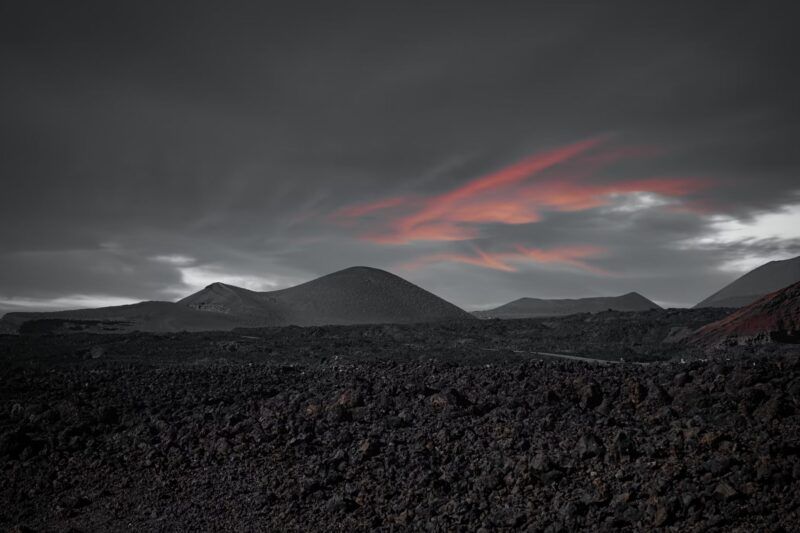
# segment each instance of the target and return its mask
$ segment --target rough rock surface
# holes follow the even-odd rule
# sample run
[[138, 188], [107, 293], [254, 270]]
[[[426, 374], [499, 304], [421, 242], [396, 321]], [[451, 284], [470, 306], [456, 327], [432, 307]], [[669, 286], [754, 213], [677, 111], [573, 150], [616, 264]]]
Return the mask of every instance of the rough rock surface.
[[[385, 530], [522, 530], [543, 531], [671, 529], [675, 531], [791, 531], [800, 521], [800, 355], [788, 349], [693, 361], [606, 365], [536, 360], [517, 354], [466, 349], [486, 339], [453, 344], [445, 331], [407, 327], [388, 336], [382, 327], [289, 329], [244, 335], [104, 336], [76, 351], [82, 336], [2, 338], [0, 380], [0, 529], [59, 531], [182, 530], [364, 531]], [[38, 360], [20, 356], [38, 351], [52, 355]], [[420, 345], [401, 351], [401, 345], [412, 338]]]
[[264, 354], [287, 363], [313, 362], [333, 357], [361, 359], [366, 353], [373, 358], [401, 361], [437, 357], [463, 362], [493, 356], [515, 354], [526, 358], [536, 351], [552, 352], [617, 360], [653, 360], [685, 355], [696, 350], [684, 342], [689, 334], [702, 326], [728, 315], [733, 310], [717, 309], [682, 310], [670, 309], [634, 313], [608, 312], [549, 318], [510, 320], [476, 320], [410, 325], [406, 324], [240, 329], [231, 332], [95, 334], [82, 332], [83, 324], [53, 319], [32, 321], [24, 325], [21, 336], [0, 336], [0, 356], [11, 360], [80, 359], [96, 344], [108, 347], [106, 357], [116, 360], [137, 360], [144, 353], [150, 360], [163, 357], [176, 361], [200, 355], [215, 357], [223, 346], [222, 353], [261, 361]]

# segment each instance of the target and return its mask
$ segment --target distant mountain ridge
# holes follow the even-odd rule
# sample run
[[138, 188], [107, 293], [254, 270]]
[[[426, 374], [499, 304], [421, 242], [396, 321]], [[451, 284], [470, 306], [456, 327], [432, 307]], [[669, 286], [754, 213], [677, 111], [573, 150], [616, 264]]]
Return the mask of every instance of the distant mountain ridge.
[[632, 292], [614, 297], [594, 297], [574, 299], [554, 299], [522, 298], [513, 301], [493, 309], [473, 312], [478, 318], [529, 318], [553, 316], [563, 316], [581, 313], [595, 313], [609, 310], [624, 311], [643, 311], [653, 309], [662, 309], [658, 305], [636, 292]]
[[757, 300], [763, 296], [786, 287], [800, 281], [800, 256], [789, 259], [768, 262], [747, 273], [695, 305], [695, 308], [710, 307], [732, 307], [736, 308], [743, 307]]
[[99, 331], [183, 331], [229, 330], [238, 327], [261, 327], [295, 325], [302, 326], [346, 324], [431, 322], [475, 319], [469, 313], [423, 289], [389, 272], [369, 267], [351, 267], [290, 288], [267, 292], [257, 292], [221, 283], [215, 283], [177, 302], [144, 302], [136, 304], [95, 309], [36, 313], [7, 313], [0, 322], [7, 328], [18, 329], [28, 322], [36, 320], [53, 320], [74, 323], [66, 329], [82, 328], [84, 332], [88, 326], [76, 322], [97, 321]]

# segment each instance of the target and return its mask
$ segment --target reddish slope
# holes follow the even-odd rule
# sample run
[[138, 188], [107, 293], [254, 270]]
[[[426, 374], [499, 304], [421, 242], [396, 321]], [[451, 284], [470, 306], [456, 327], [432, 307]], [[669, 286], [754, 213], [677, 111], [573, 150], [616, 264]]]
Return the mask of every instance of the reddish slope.
[[785, 288], [767, 295], [723, 319], [705, 326], [696, 332], [693, 336], [694, 341], [706, 345], [733, 344], [755, 344], [769, 342], [785, 342], [800, 343], [800, 281]]

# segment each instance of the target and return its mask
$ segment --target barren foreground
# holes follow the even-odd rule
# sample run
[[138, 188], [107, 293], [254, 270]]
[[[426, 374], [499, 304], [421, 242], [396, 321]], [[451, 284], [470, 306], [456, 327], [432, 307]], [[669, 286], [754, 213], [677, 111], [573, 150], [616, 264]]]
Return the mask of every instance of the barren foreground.
[[[430, 360], [418, 346], [406, 348], [414, 355], [387, 360], [367, 340], [361, 353], [351, 345], [350, 357], [315, 357], [311, 330], [295, 330], [307, 336], [307, 344], [295, 341], [298, 364], [286, 364], [289, 354], [246, 352], [231, 340], [194, 337], [199, 356], [163, 357], [150, 344], [138, 361], [122, 353], [122, 346], [137, 345], [137, 336], [96, 338], [94, 352], [81, 337], [5, 338], [0, 393], [0, 530], [16, 527], [58, 531], [249, 530], [301, 531], [530, 529], [554, 531], [671, 528], [681, 531], [734, 530], [796, 530], [800, 517], [800, 359], [787, 348], [768, 355], [746, 354], [703, 361], [600, 365], [550, 360], [474, 350], [460, 362], [441, 357], [451, 341], [431, 341]], [[35, 351], [37, 345], [43, 354], [62, 348], [61, 357], [18, 365], [8, 361], [13, 352]], [[166, 348], [189, 347], [191, 337], [161, 341]], [[329, 354], [344, 351], [328, 337]], [[218, 348], [215, 356], [207, 354], [209, 342]]]

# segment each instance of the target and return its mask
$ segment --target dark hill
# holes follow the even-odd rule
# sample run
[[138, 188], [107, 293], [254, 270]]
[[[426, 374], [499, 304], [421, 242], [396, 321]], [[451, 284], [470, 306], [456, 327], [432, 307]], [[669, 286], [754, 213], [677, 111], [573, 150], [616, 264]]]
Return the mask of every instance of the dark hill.
[[800, 281], [800, 256], [794, 258], [780, 261], [772, 261], [760, 266], [744, 275], [702, 301], [695, 306], [696, 308], [709, 307], [743, 307], [757, 300], [763, 296]]
[[705, 345], [758, 344], [768, 342], [781, 342], [800, 343], [800, 281], [779, 291], [770, 294], [720, 320], [703, 327], [692, 336], [693, 342]]
[[553, 299], [521, 298], [494, 309], [474, 312], [475, 316], [482, 318], [529, 318], [553, 316], [563, 316], [581, 313], [595, 313], [609, 310], [622, 311], [643, 311], [653, 309], [662, 309], [656, 304], [636, 292], [632, 292], [627, 294], [615, 297], [599, 297], [575, 299]]
[[471, 319], [468, 313], [425, 290], [395, 275], [382, 270], [366, 267], [351, 267], [287, 289], [260, 293], [220, 284], [214, 284], [177, 303], [199, 310], [206, 310], [251, 318], [262, 317], [264, 321], [263, 325], [302, 325], [377, 323], [408, 323]]
[[144, 302], [136, 304], [95, 309], [37, 313], [8, 313], [0, 323], [7, 330], [18, 331], [23, 324], [33, 321], [47, 320], [46, 328], [27, 328], [33, 332], [55, 327], [57, 332], [80, 331], [100, 332], [151, 331], [158, 332], [228, 330], [238, 327], [298, 325], [303, 326], [337, 324], [434, 322], [473, 319], [468, 313], [425, 290], [397, 276], [381, 270], [367, 267], [352, 267], [288, 289], [261, 293], [220, 283], [215, 283], [177, 302]]

